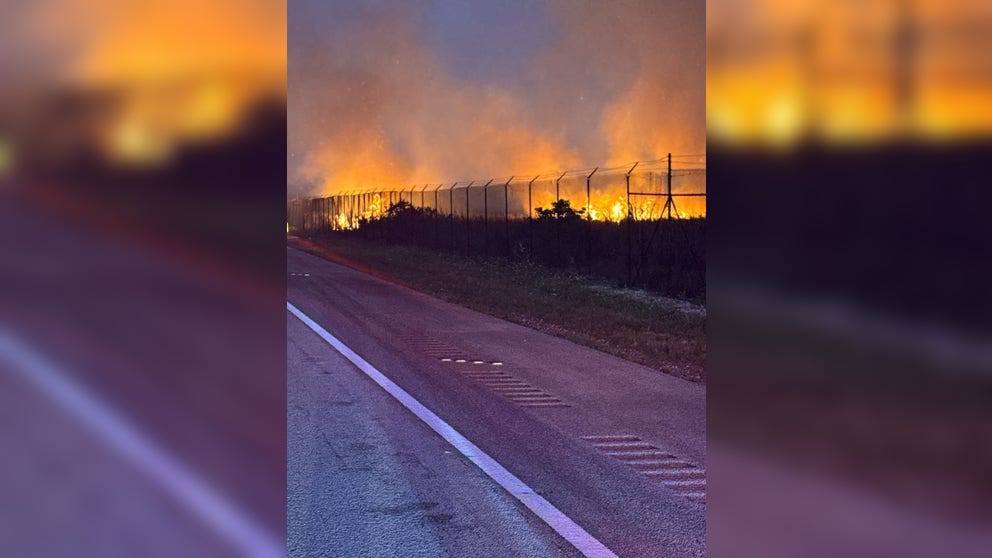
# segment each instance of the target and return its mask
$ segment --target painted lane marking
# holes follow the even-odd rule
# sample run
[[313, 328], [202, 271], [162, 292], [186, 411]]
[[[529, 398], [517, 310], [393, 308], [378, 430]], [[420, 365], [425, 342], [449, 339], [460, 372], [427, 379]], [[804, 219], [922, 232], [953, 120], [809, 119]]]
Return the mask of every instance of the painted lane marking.
[[369, 363], [288, 301], [287, 309], [377, 384], [452, 445], [456, 449], [508, 492], [517, 499], [584, 555], [589, 558], [617, 558], [615, 554], [589, 533], [461, 434]]
[[641, 470], [645, 471], [652, 470], [675, 469], [694, 469], [693, 465], [674, 457], [669, 459], [646, 461], [628, 461], [627, 464], [636, 470]]
[[635, 442], [640, 441], [640, 438], [632, 435], [596, 435], [592, 436], [582, 436], [581, 439], [588, 441], [596, 445], [603, 443], [618, 442], [622, 442], [626, 441], [631, 442]]
[[682, 480], [674, 480], [666, 481], [665, 485], [669, 487], [676, 488], [690, 489], [694, 491], [701, 489], [705, 489], [706, 485], [706, 479], [684, 479]]
[[706, 503], [706, 473], [704, 469], [687, 462], [634, 436], [622, 435], [594, 435], [580, 436], [584, 441], [588, 442], [599, 451], [623, 462], [649, 479], [659, 481], [666, 488], [693, 502]]
[[503, 396], [519, 406], [533, 408], [570, 407], [558, 398], [532, 386], [502, 371], [463, 371], [462, 375], [475, 381], [493, 392]]
[[612, 451], [637, 451], [652, 450], [656, 448], [650, 444], [646, 444], [643, 442], [625, 442], [621, 444], [597, 444], [596, 449], [608, 453]]
[[642, 465], [651, 464], [655, 464], [659, 466], [672, 466], [672, 464], [684, 464], [683, 460], [675, 457], [668, 453], [657, 450], [655, 451], [639, 451], [634, 453], [621, 451], [606, 451], [605, 454], [628, 462], [632, 465], [637, 464]]
[[[436, 351], [442, 351], [438, 356], [450, 354], [451, 350], [449, 346], [442, 344], [432, 344], [428, 343], [426, 348]], [[471, 363], [476, 365], [487, 364], [494, 366], [503, 366], [504, 362], [498, 361], [486, 362], [482, 360], [472, 359]], [[467, 359], [459, 359], [453, 362], [452, 358], [446, 356], [440, 359], [443, 362], [448, 362], [467, 363]]]
[[667, 480], [679, 480], [702, 479], [706, 479], [706, 474], [703, 470], [687, 468], [680, 469], [672, 469], [668, 470], [645, 472], [645, 476]]
[[272, 558], [286, 556], [285, 540], [277, 537], [244, 514], [240, 509], [162, 449], [149, 437], [138, 430], [97, 396], [72, 379], [71, 374], [46, 358], [11, 332], [0, 329], [0, 359], [14, 365], [9, 368], [56, 403], [114, 451], [129, 461], [145, 475], [165, 488], [165, 492], [202, 520], [217, 533], [238, 548], [247, 556], [258, 558]]
[[[455, 369], [459, 374], [475, 381], [484, 387], [497, 394], [504, 396], [512, 402], [524, 407], [534, 408], [571, 407], [559, 399], [501, 370], [476, 369]], [[503, 366], [502, 361], [494, 361], [490, 363], [494, 366]], [[472, 360], [472, 364], [486, 364], [480, 360]]]
[[527, 408], [568, 408], [568, 405], [565, 405], [559, 402], [522, 402], [517, 405]]

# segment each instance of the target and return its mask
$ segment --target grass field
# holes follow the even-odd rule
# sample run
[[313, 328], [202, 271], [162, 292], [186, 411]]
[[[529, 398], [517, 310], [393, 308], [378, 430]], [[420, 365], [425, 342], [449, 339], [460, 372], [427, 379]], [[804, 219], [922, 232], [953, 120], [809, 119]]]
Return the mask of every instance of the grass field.
[[695, 382], [705, 382], [705, 311], [702, 307], [634, 290], [618, 289], [611, 284], [529, 263], [511, 263], [496, 259], [466, 258], [411, 246], [374, 243], [341, 234], [290, 241], [296, 246], [338, 262], [365, 270], [447, 301], [536, 329]]

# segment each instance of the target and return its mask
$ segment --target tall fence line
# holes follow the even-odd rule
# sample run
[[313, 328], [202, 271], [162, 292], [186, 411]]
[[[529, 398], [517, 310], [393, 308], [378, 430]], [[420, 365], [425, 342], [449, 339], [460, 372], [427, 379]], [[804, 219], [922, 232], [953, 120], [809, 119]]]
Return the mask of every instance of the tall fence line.
[[493, 256], [529, 260], [613, 279], [622, 285], [643, 287], [678, 296], [704, 297], [704, 238], [706, 206], [705, 155], [670, 156], [616, 167], [583, 169], [524, 177], [515, 176], [437, 184], [422, 184], [404, 188], [372, 188], [342, 192], [331, 196], [289, 200], [288, 225], [296, 234], [317, 235], [346, 230], [370, 240], [408, 243], [470, 255]]

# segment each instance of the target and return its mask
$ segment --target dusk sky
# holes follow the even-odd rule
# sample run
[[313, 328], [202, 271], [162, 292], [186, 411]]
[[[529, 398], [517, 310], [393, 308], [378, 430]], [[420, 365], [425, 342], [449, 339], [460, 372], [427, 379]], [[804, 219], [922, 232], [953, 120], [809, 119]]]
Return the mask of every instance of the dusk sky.
[[289, 3], [289, 195], [333, 192], [351, 187], [451, 180], [654, 159], [668, 152], [694, 154], [705, 151], [705, 3], [701, 1], [546, 2], [449, 2], [437, 0], [342, 2], [303, 0]]

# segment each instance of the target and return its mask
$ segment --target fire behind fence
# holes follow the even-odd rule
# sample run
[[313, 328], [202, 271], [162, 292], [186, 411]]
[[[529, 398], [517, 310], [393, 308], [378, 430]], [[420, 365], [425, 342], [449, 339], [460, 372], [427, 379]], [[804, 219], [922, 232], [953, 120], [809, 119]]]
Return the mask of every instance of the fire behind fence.
[[527, 260], [613, 279], [620, 285], [646, 288], [674, 296], [703, 300], [705, 291], [705, 254], [706, 168], [704, 155], [667, 156], [663, 159], [633, 163], [622, 167], [584, 169], [526, 177], [516, 176], [438, 184], [422, 184], [403, 189], [376, 188], [345, 192], [327, 197], [290, 200], [287, 214], [291, 231], [312, 236], [341, 230], [370, 240], [408, 243], [472, 255], [505, 257], [512, 260]]

